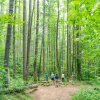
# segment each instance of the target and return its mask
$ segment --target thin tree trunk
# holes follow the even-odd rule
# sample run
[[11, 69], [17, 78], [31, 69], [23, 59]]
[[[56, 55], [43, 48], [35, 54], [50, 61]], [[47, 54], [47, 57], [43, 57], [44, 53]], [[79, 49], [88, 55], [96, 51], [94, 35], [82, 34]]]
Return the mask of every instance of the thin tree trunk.
[[50, 19], [51, 11], [50, 6], [51, 8], [50, 0], [48, 0], [48, 6], [49, 4], [48, 10], [49, 14], [48, 19], [48, 69], [49, 71], [50, 63], [50, 40], [51, 42], [50, 33]]
[[26, 82], [27, 78], [26, 65], [26, 34], [27, 36], [26, 31], [27, 22], [26, 17], [26, 0], [23, 0], [23, 23], [24, 21], [23, 26], [23, 78]]
[[[33, 10], [32, 7], [32, 0], [29, 0], [29, 14], [28, 27], [28, 32], [27, 45], [27, 62], [26, 66], [27, 74], [27, 81], [28, 79], [29, 69], [30, 55], [30, 47], [31, 37], [32, 23], [33, 19], [32, 21], [33, 17], [33, 16], [35, 5], [35, 1], [37, 0], [34, 0]], [[31, 11], [31, 9], [32, 9], [32, 10]]]
[[[64, 47], [65, 47], [64, 43], [65, 45], [64, 41], [65, 43], [65, 35], [64, 37], [65, 33], [64, 30], [65, 32], [65, 22], [63, 22], [63, 26], [62, 27], [63, 31], [62, 38], [62, 53], [61, 51], [62, 55], [62, 73], [64, 73], [64, 64], [65, 52]], [[63, 11], [63, 21], [65, 16], [64, 15], [64, 8]]]
[[38, 38], [39, 26], [39, 0], [37, 0], [37, 15], [36, 28], [36, 38], [35, 47], [35, 51], [34, 64], [33, 63], [34, 67], [34, 81], [37, 81], [37, 69], [36, 65], [37, 67], [37, 62], [38, 50]]
[[54, 39], [53, 48], [53, 71], [55, 74], [56, 70], [56, 42], [55, 37], [56, 39], [56, 34], [53, 39]]
[[61, 72], [59, 64], [58, 55], [58, 34], [59, 30], [58, 32], [59, 28], [59, 0], [58, 1], [58, 13], [57, 20], [57, 24], [56, 37], [56, 63], [58, 70], [59, 78], [61, 76]]
[[[15, 28], [15, 24], [14, 22], [13, 29], [13, 77], [15, 80], [16, 76], [16, 56], [15, 43], [15, 38], [16, 40], [15, 35], [16, 31], [15, 33], [16, 26]], [[16, 0], [15, 1], [14, 13], [15, 15], [14, 16], [14, 20], [16, 20]]]
[[[5, 50], [4, 61], [4, 65], [6, 73], [6, 75], [5, 86], [7, 86], [8, 87], [10, 79], [9, 81], [9, 55], [11, 42], [11, 37], [12, 29], [12, 25], [10, 22], [7, 27], [7, 34], [6, 39]], [[9, 3], [9, 15], [12, 15], [13, 13], [14, 0], [10, 0]]]
[[74, 58], [75, 54], [75, 48], [74, 50], [75, 47], [74, 38], [75, 40], [74, 35], [74, 22], [73, 25], [73, 48], [72, 61], [72, 73], [74, 73], [74, 69], [75, 71], [74, 66], [75, 56]]
[[[80, 43], [81, 42], [77, 41], [77, 59], [76, 57], [77, 63], [77, 79], [80, 80], [81, 80], [81, 54], [80, 47]], [[76, 35], [76, 38], [80, 38], [80, 36], [79, 31]], [[80, 27], [78, 26], [76, 26], [77, 30], [80, 30]]]
[[[20, 56], [21, 52], [21, 46], [22, 48], [21, 43], [21, 39], [19, 37], [17, 40], [17, 48], [16, 53], [17, 57], [17, 61], [18, 65], [20, 62], [21, 54]], [[20, 0], [17, 2], [19, 2], [18, 7], [19, 5], [18, 10], [18, 19], [20, 20], [21, 18], [20, 14], [21, 12], [21, 5]], [[18, 23], [18, 33], [20, 36], [21, 30], [20, 21]], [[19, 45], [20, 45], [20, 46], [19, 47]]]
[[44, 41], [45, 31], [45, 0], [43, 0], [43, 32], [42, 41], [43, 47], [42, 45], [43, 51], [43, 74], [45, 71], [45, 45]]
[[27, 45], [27, 56], [26, 69], [26, 75], [27, 73], [26, 77], [28, 81], [28, 77], [29, 69], [28, 70], [29, 67], [29, 62], [30, 58], [29, 60], [30, 56], [30, 48], [31, 34], [31, 26], [32, 28], [31, 24], [32, 10], [31, 11], [32, 7], [32, 0], [29, 0], [29, 14], [28, 27], [28, 32]]
[[[68, 79], [68, 82], [71, 77], [71, 70], [70, 67], [71, 69], [70, 60], [70, 37], [69, 28], [69, 24], [67, 23], [67, 81]], [[69, 18], [68, 20], [69, 15], [68, 17], [69, 9], [69, 0], [67, 0], [67, 21], [68, 23]]]
[[[40, 62], [39, 62], [39, 68], [38, 68], [38, 81], [40, 81], [40, 76], [41, 76], [41, 55], [42, 55], [42, 44], [41, 44], [41, 51], [40, 51]], [[42, 43], [42, 42], [41, 42]]]

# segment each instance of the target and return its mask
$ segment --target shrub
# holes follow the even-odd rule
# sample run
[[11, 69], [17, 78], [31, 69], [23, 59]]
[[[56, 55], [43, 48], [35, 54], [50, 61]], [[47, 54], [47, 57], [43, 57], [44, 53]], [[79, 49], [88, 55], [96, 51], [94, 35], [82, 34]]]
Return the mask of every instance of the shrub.
[[91, 88], [93, 89], [83, 89], [77, 92], [72, 98], [72, 100], [100, 100], [100, 89], [95, 89]]

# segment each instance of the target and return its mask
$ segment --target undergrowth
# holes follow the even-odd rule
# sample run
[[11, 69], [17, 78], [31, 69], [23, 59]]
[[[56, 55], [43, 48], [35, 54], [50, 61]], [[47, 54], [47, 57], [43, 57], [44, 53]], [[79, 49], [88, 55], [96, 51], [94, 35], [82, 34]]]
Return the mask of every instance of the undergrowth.
[[28, 94], [24, 93], [14, 93], [12, 94], [0, 94], [0, 100], [32, 100], [32, 99]]
[[75, 94], [72, 98], [72, 100], [100, 100], [100, 89], [98, 88], [87, 88], [89, 89], [83, 88], [85, 89], [82, 89]]

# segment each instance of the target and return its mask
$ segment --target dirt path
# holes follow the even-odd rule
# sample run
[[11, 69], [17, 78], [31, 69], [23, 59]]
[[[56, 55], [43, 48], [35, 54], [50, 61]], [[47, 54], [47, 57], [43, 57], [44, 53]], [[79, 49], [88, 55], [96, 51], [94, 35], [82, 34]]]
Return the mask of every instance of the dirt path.
[[34, 99], [32, 100], [71, 100], [71, 96], [78, 90], [79, 90], [79, 86], [72, 85], [69, 85], [65, 86], [61, 86], [57, 87], [53, 86], [45, 87], [42, 86], [37, 88], [39, 89], [33, 93], [31, 93], [31, 95]]

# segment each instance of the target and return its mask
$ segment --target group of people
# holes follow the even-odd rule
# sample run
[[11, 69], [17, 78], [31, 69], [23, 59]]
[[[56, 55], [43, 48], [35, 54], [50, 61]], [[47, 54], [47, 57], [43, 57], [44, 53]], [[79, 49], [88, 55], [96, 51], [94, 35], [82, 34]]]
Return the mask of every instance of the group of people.
[[[54, 74], [52, 71], [51, 75], [51, 79], [52, 81], [56, 81], [57, 82], [59, 78], [58, 75], [59, 74]], [[62, 82], [64, 82], [64, 78], [65, 78], [64, 74], [61, 75]], [[46, 74], [46, 81], [48, 81], [48, 74]]]

